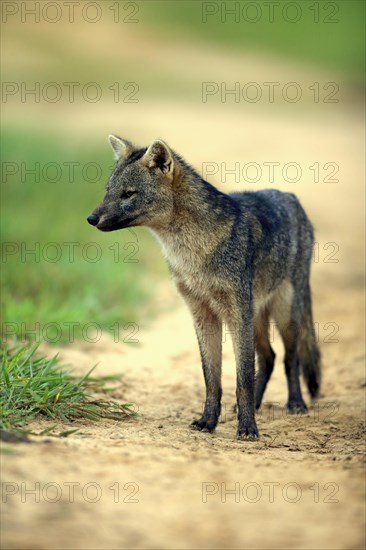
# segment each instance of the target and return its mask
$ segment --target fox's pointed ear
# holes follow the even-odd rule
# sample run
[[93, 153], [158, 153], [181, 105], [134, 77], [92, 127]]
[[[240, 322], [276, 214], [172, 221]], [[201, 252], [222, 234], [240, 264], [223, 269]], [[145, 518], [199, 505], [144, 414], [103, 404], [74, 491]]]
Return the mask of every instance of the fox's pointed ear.
[[130, 142], [119, 137], [114, 135], [109, 135], [109, 140], [115, 155], [116, 160], [123, 158], [127, 158], [134, 150], [133, 146]]
[[174, 162], [173, 155], [169, 147], [166, 143], [161, 140], [155, 140], [149, 147], [144, 155], [143, 159], [146, 165], [150, 168], [159, 168], [163, 173], [172, 175], [174, 168]]

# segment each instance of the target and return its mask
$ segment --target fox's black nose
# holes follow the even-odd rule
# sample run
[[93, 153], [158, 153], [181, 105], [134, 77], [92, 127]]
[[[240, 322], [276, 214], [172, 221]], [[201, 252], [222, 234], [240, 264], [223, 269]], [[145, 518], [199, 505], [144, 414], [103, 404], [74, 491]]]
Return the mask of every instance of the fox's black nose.
[[98, 216], [94, 214], [90, 214], [87, 218], [88, 223], [94, 226], [98, 224], [99, 220], [99, 218]]

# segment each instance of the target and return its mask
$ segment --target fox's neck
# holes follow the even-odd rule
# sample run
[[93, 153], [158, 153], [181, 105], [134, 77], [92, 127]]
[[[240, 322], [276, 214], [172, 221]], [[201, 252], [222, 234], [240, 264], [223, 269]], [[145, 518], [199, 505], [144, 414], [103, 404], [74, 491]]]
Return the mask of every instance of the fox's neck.
[[161, 227], [154, 228], [153, 231], [161, 242], [168, 260], [171, 263], [195, 261], [202, 261], [213, 253], [219, 244], [227, 238], [235, 219], [235, 209], [231, 198], [200, 178], [193, 170], [186, 175], [182, 169], [173, 183], [175, 191], [174, 196], [174, 209], [172, 218], [169, 223]]

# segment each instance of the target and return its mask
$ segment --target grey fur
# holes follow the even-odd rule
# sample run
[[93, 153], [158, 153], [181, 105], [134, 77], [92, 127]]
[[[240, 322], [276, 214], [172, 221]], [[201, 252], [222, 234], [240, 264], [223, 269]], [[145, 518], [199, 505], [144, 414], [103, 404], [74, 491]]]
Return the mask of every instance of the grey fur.
[[[320, 381], [320, 355], [316, 342], [312, 317], [309, 279], [313, 244], [313, 228], [295, 195], [274, 190], [225, 194], [206, 182], [178, 155], [161, 140], [157, 140], [142, 150], [113, 135], [110, 139], [118, 161], [109, 181], [105, 199], [87, 220], [101, 230], [108, 231], [140, 225], [148, 226], [162, 244], [175, 283], [191, 311], [199, 344], [206, 387], [206, 400], [203, 416], [192, 424], [199, 430], [214, 431], [219, 418], [221, 403], [221, 357], [222, 325], [224, 321], [232, 333], [237, 369], [238, 438], [257, 438], [258, 434], [255, 418], [255, 409], [260, 407], [264, 391], [273, 370], [274, 356], [268, 337], [268, 322], [272, 318], [278, 327], [285, 346], [285, 369], [289, 391], [288, 408], [290, 412], [306, 412], [307, 408], [301, 394], [299, 379], [300, 364], [312, 398], [318, 396]], [[258, 375], [255, 383], [255, 348], [258, 356]]]

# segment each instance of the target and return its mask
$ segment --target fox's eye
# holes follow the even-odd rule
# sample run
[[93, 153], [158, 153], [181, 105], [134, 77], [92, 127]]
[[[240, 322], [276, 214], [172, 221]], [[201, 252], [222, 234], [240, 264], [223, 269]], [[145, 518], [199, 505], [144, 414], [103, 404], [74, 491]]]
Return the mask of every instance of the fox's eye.
[[130, 191], [125, 191], [121, 193], [121, 199], [127, 199], [131, 197], [136, 194], [136, 191], [132, 191], [132, 190]]

